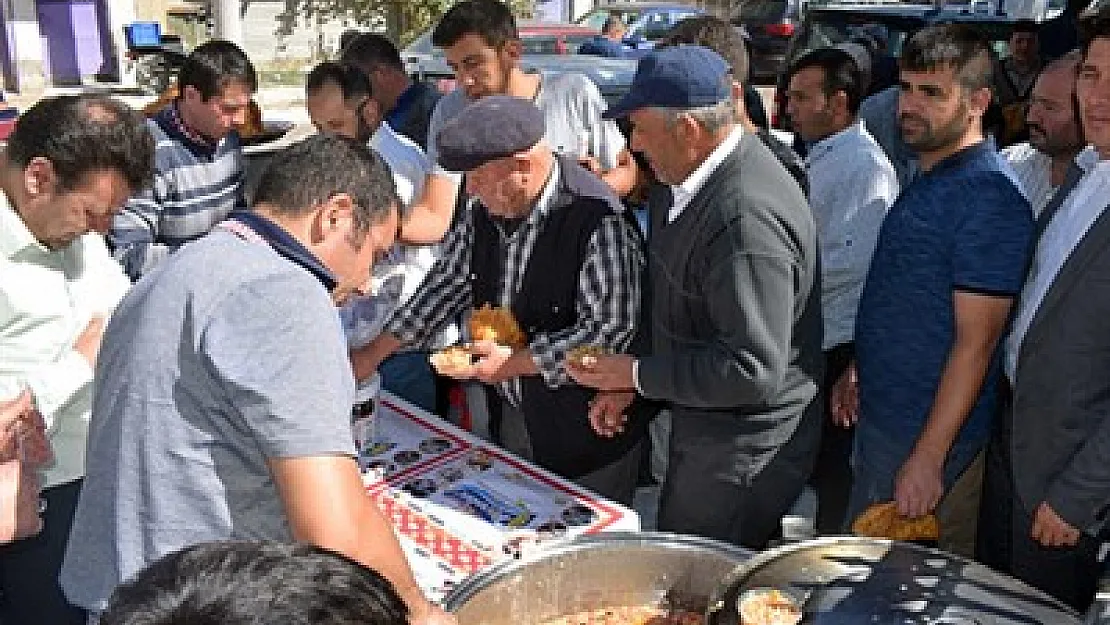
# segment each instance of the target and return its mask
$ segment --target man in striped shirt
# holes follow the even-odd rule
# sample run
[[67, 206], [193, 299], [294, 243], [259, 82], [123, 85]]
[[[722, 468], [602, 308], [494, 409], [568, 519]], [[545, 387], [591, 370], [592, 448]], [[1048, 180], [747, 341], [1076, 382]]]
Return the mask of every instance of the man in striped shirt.
[[1029, 201], [1035, 216], [1039, 215], [1062, 183], [1069, 168], [1085, 145], [1075, 102], [1076, 71], [1081, 57], [1077, 53], [1067, 55], [1049, 65], [1035, 82], [1026, 119], [1029, 132], [1029, 141], [1011, 146], [1003, 150], [1003, 155], [1013, 168], [1022, 192]]
[[109, 246], [132, 280], [137, 280], [184, 243], [204, 235], [236, 206], [243, 204], [243, 159], [239, 136], [232, 128], [245, 122], [250, 100], [257, 87], [256, 71], [244, 52], [234, 44], [226, 41], [211, 41], [196, 48], [182, 66], [178, 80], [180, 96], [149, 120], [148, 125], [156, 142], [154, 183], [131, 198], [114, 221], [108, 236]]

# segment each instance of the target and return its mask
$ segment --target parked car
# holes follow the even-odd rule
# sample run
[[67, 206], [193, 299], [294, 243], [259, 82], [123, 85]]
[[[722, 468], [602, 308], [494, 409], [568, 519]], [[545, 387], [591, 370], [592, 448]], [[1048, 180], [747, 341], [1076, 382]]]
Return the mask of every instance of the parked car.
[[[886, 4], [841, 3], [833, 4], [809, 5], [802, 20], [788, 46], [784, 60], [784, 68], [805, 53], [813, 49], [832, 46], [849, 40], [856, 36], [881, 31], [886, 37], [886, 56], [896, 58], [900, 55], [904, 42], [915, 32], [923, 27], [936, 24], [957, 23], [968, 24], [980, 31], [991, 43], [996, 54], [1001, 58], [1007, 54], [1008, 40], [1013, 24], [1019, 17], [995, 12], [974, 2], [948, 5], [938, 8], [931, 4], [907, 3], [898, 2]], [[772, 122], [776, 127], [789, 128], [789, 123], [785, 116], [785, 76], [779, 74], [775, 98], [775, 113]], [[1062, 7], [1054, 0], [1044, 16], [1045, 21], [1061, 15]]]
[[757, 83], [773, 84], [782, 70], [788, 45], [802, 18], [803, 0], [741, 0], [731, 16], [731, 23], [743, 29], [748, 44], [750, 68], [749, 73], [750, 80]]
[[[611, 105], [628, 92], [636, 69], [637, 61], [633, 59], [623, 59], [589, 56], [541, 54], [525, 56], [522, 60], [522, 68], [526, 71], [552, 75], [570, 72], [579, 72], [596, 84], [604, 99]], [[447, 92], [454, 88], [454, 74], [442, 56], [423, 61], [413, 74], [414, 78], [430, 81], [438, 85], [441, 91]]]
[[[580, 45], [600, 33], [599, 29], [578, 24], [550, 22], [520, 21], [518, 25], [518, 32], [524, 48], [524, 55], [546, 54], [565, 55], [574, 54]], [[402, 58], [411, 73], [421, 62], [425, 62], [435, 57], [442, 57], [443, 52], [432, 44], [432, 33], [435, 28], [429, 28], [402, 51]]]
[[695, 6], [674, 2], [611, 2], [599, 6], [577, 19], [576, 23], [599, 31], [609, 16], [613, 15], [622, 19], [627, 27], [624, 43], [633, 50], [649, 49], [678, 22], [686, 18], [704, 14], [703, 10]]

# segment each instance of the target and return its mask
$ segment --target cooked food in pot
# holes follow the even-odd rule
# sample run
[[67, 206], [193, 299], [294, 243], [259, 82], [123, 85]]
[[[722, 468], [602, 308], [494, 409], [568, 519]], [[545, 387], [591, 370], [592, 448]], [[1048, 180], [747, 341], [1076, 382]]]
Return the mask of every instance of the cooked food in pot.
[[802, 610], [794, 598], [778, 589], [770, 588], [759, 588], [746, 591], [738, 598], [738, 611], [740, 615], [740, 625], [796, 625], [801, 620]]
[[609, 352], [601, 346], [585, 345], [574, 347], [567, 351], [567, 360], [576, 366], [588, 369], [594, 367], [597, 363], [597, 357]]
[[669, 611], [659, 608], [644, 606], [621, 606], [588, 611], [545, 621], [539, 625], [701, 625], [703, 621], [703, 614], [685, 611]]

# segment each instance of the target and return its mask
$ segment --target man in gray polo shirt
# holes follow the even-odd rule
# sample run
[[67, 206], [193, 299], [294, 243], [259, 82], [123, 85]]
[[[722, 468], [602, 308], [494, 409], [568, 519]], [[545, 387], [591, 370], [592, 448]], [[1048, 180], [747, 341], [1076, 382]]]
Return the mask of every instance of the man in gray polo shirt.
[[407, 601], [414, 623], [444, 622], [445, 616], [423, 599], [390, 526], [362, 489], [350, 427], [354, 380], [333, 299], [367, 284], [373, 259], [392, 245], [398, 227], [397, 199], [387, 166], [363, 144], [323, 134], [292, 146], [275, 157], [260, 182], [253, 211], [237, 211], [205, 237], [183, 246], [129, 292], [108, 324], [97, 368], [88, 446], [88, 472], [61, 575], [61, 583], [70, 601], [94, 612], [103, 610], [114, 587], [158, 558], [192, 544], [227, 539], [298, 541], [333, 549], [380, 571]]

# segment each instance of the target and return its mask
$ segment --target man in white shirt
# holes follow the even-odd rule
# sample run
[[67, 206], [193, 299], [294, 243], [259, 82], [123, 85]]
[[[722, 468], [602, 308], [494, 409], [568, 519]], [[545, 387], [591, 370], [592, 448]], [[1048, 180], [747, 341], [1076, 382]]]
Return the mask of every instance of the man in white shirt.
[[1066, 187], [1046, 206], [1041, 232], [1004, 346], [1004, 368], [1012, 391], [994, 427], [988, 453], [979, 533], [992, 539], [980, 542], [977, 558], [1040, 589], [1083, 611], [1090, 604], [1104, 567], [1100, 553], [1110, 527], [1106, 514], [1110, 495], [1110, 380], [1105, 373], [1110, 366], [1110, 337], [1105, 330], [1110, 301], [1106, 278], [1110, 268], [1110, 125], [1110, 6], [1081, 21], [1083, 53], [1075, 85], [1082, 127], [1092, 146], [1081, 152]]
[[1026, 117], [1029, 134], [1029, 141], [1009, 146], [1001, 152], [1013, 168], [1022, 192], [1030, 202], [1035, 216], [1039, 215], [1062, 183], [1069, 168], [1085, 144], [1079, 121], [1075, 97], [1076, 72], [1081, 56], [1076, 52], [1065, 56], [1047, 66], [1035, 83]]
[[[306, 79], [306, 104], [310, 118], [317, 128], [364, 142], [380, 154], [389, 166], [402, 204], [402, 219], [407, 223], [427, 221], [429, 217], [419, 210], [410, 211], [413, 201], [421, 196], [428, 180], [433, 176], [431, 163], [417, 144], [395, 132], [381, 115], [381, 108], [372, 97], [372, 86], [367, 76], [355, 66], [326, 62], [314, 68]], [[386, 257], [374, 266], [375, 293], [396, 299], [391, 305], [371, 307], [352, 302], [352, 315], [362, 315], [371, 310], [386, 314], [409, 299], [423, 280], [439, 255], [438, 245], [398, 243]], [[383, 362], [381, 367], [382, 387], [427, 410], [434, 410], [436, 401], [435, 382], [425, 351], [401, 352]], [[376, 326], [377, 320], [358, 319], [345, 315], [356, 326]], [[440, 343], [452, 342], [457, 337], [450, 330], [440, 337]], [[370, 334], [359, 330], [358, 334]]]
[[16, 125], [0, 165], [0, 400], [12, 399], [27, 387], [45, 421], [55, 460], [45, 469], [43, 497], [46, 506], [40, 535], [0, 547], [0, 623], [39, 623], [84, 625], [84, 612], [67, 604], [57, 579], [85, 469], [85, 449], [92, 394], [92, 373], [107, 318], [130, 285], [120, 265], [110, 256], [102, 236], [131, 193], [149, 183], [153, 173], [154, 143], [140, 114], [105, 96], [85, 95], [44, 99], [27, 111]]
[[[813, 50], [793, 63], [788, 72], [787, 110], [796, 134], [812, 146], [805, 160], [810, 187], [810, 203], [818, 229], [822, 276], [821, 289], [824, 326], [823, 348], [827, 363], [824, 390], [825, 396], [853, 358], [856, 313], [882, 222], [900, 191], [897, 176], [892, 164], [857, 115], [867, 84], [867, 77], [848, 52], [833, 47]], [[814, 478], [819, 493], [820, 515], [827, 530], [835, 529], [845, 513], [850, 472], [848, 464], [852, 438], [847, 425], [825, 421], [822, 448]]]

